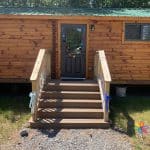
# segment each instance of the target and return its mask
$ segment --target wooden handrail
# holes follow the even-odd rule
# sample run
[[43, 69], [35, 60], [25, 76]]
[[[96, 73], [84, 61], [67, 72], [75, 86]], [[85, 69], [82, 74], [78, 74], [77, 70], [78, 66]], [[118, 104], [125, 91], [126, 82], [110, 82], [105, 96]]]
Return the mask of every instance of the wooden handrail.
[[99, 52], [98, 50], [95, 56], [94, 69], [94, 73], [99, 85], [100, 93], [103, 105], [104, 117], [104, 121], [108, 121], [109, 119], [109, 102], [107, 100], [109, 99], [110, 89], [111, 77], [107, 61], [104, 50], [100, 50]]
[[111, 82], [111, 77], [108, 65], [107, 60], [105, 54], [106, 53], [102, 50], [100, 51], [98, 51], [99, 59], [101, 60], [99, 60], [101, 63], [102, 71], [104, 78], [105, 81], [107, 82]]
[[34, 66], [30, 79], [30, 80], [32, 84], [32, 93], [34, 93], [35, 97], [33, 98], [34, 102], [32, 102], [33, 112], [32, 110], [33, 120], [36, 121], [37, 117], [37, 113], [38, 99], [40, 91], [43, 87], [47, 76], [50, 75], [51, 71], [51, 57], [50, 53], [46, 50], [41, 48], [39, 52], [36, 60]]
[[45, 49], [40, 49], [40, 51], [39, 52], [36, 60], [34, 66], [30, 79], [32, 81], [37, 80], [41, 67], [44, 60], [44, 58], [46, 51]]

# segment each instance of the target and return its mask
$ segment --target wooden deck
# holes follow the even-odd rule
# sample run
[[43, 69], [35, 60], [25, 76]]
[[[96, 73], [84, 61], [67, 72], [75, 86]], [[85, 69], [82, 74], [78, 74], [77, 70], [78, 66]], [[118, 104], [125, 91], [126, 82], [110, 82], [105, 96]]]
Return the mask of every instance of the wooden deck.
[[[98, 127], [107, 128], [109, 125], [108, 120], [109, 122], [109, 94], [111, 78], [107, 62], [104, 51], [98, 51], [95, 56], [95, 62], [94, 66], [95, 80], [78, 81], [68, 81], [52, 80], [49, 76], [51, 70], [50, 69], [49, 64], [52, 63], [47, 60], [51, 59], [51, 54], [47, 53], [45, 49], [41, 49], [36, 60], [32, 74], [30, 79], [32, 83], [31, 109], [32, 114], [32, 118], [30, 122], [31, 127], [45, 127], [64, 128], [69, 127], [76, 128], [80, 127], [81, 128], [93, 128]], [[91, 119], [96, 122], [90, 123]], [[52, 120], [56, 120], [53, 123]]]

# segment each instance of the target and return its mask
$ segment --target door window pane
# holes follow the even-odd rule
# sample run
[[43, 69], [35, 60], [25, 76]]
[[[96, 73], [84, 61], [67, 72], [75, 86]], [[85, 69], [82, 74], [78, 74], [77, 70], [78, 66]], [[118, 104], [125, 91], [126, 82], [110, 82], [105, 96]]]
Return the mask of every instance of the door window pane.
[[68, 54], [72, 55], [70, 54], [80, 54], [82, 50], [82, 44], [83, 46], [82, 41], [82, 30], [81, 28], [71, 27], [71, 26], [67, 28], [66, 31], [66, 49], [68, 53]]

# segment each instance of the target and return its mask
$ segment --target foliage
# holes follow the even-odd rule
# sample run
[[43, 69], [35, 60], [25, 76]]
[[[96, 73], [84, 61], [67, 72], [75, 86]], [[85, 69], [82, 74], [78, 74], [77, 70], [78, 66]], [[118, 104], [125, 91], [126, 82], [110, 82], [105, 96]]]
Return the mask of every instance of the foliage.
[[78, 7], [95, 8], [134, 8], [150, 8], [150, 0], [0, 0], [0, 6], [5, 7], [72, 7], [76, 8]]

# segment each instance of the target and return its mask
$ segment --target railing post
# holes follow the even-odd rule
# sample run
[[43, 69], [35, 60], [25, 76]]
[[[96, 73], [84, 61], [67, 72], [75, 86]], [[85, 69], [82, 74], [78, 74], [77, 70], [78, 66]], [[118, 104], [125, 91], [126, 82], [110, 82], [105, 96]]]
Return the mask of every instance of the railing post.
[[42, 89], [47, 76], [50, 75], [51, 71], [51, 57], [50, 52], [45, 50], [46, 49], [40, 49], [40, 50], [37, 57], [33, 70], [31, 75], [30, 80], [32, 84], [32, 91], [30, 95], [31, 99], [30, 103], [30, 107], [32, 111], [33, 122], [34, 121], [38, 120], [37, 119], [38, 100], [38, 97], [41, 89]]
[[104, 117], [104, 121], [107, 122], [109, 121], [109, 101], [110, 97], [109, 97], [111, 77], [110, 74], [107, 62], [105, 55], [105, 53], [102, 49], [102, 51], [97, 51], [95, 56], [94, 67], [94, 74], [98, 81], [99, 86], [100, 90], [101, 97], [103, 105]]
[[[32, 116], [33, 114], [33, 121], [36, 121], [37, 117], [37, 104], [36, 106], [37, 102], [37, 97], [35, 97], [35, 105], [33, 109], [34, 109]], [[32, 82], [32, 92], [35, 92], [37, 96], [38, 91], [38, 88], [37, 81], [35, 80], [33, 81]]]
[[110, 82], [105, 82], [105, 107], [104, 111], [105, 109], [104, 115], [105, 113], [104, 117], [104, 121], [108, 122], [109, 120], [109, 104], [110, 90]]

